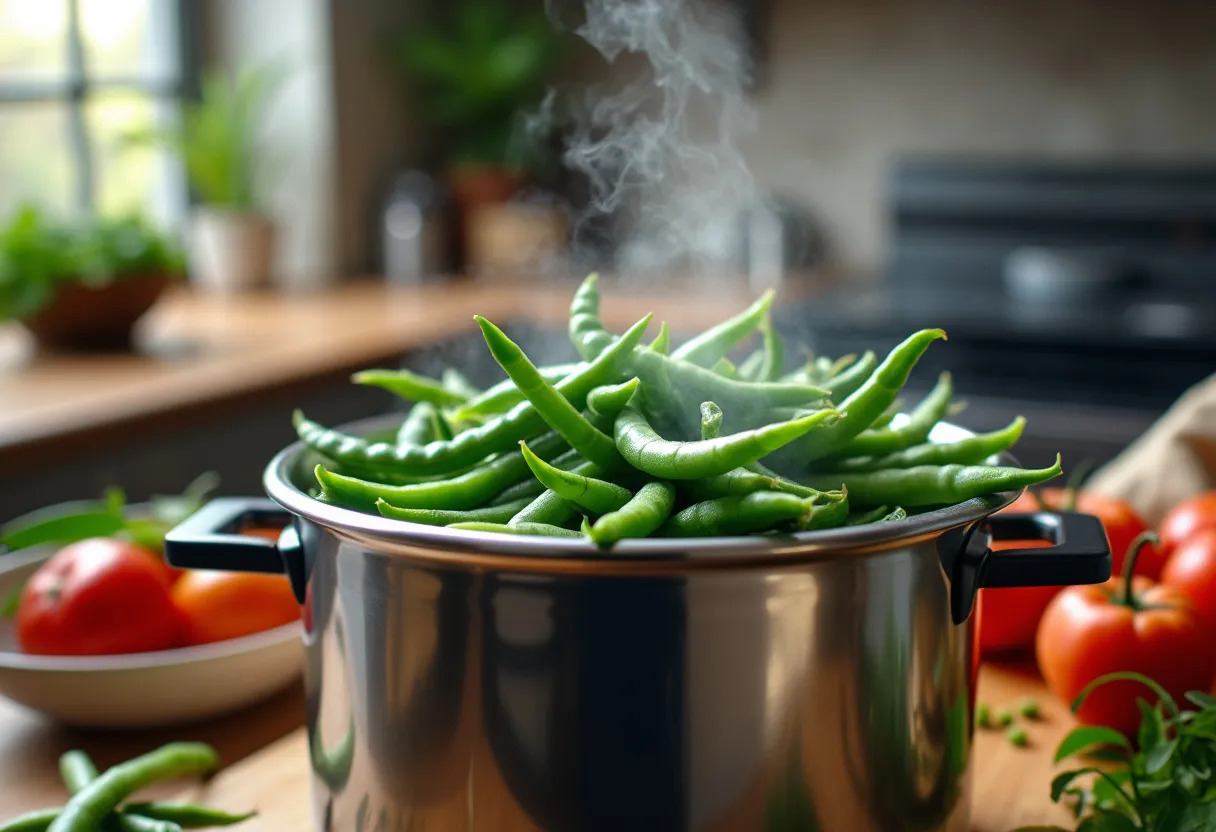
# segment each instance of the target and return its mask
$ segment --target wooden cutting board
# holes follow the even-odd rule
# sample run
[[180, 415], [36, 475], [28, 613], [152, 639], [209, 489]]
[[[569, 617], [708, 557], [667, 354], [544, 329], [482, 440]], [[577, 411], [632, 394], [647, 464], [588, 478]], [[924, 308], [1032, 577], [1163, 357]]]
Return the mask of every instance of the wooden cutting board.
[[[980, 675], [979, 700], [997, 708], [1016, 705], [1024, 696], [1037, 699], [1042, 712], [1038, 721], [1022, 721], [1030, 740], [1028, 747], [1018, 748], [1009, 743], [1001, 730], [977, 730], [974, 752], [975, 768], [972, 832], [1009, 832], [1019, 826], [1056, 823], [1067, 827], [1071, 814], [1050, 802], [1050, 783], [1054, 769], [1051, 761], [1056, 744], [1074, 724], [1066, 706], [1047, 691], [1032, 668], [986, 664]], [[180, 797], [235, 811], [256, 806], [260, 815], [239, 828], [245, 832], [302, 832], [312, 829], [312, 812], [309, 791], [307, 738], [302, 728], [226, 770], [208, 784], [187, 790]]]

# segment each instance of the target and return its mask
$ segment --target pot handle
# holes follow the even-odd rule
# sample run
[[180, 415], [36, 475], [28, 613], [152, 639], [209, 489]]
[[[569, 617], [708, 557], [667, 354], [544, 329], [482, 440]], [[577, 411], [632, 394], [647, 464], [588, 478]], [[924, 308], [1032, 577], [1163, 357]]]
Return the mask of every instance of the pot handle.
[[[164, 542], [165, 557], [169, 564], [180, 568], [286, 574], [298, 599], [304, 596], [305, 574], [303, 549], [298, 531], [290, 522], [292, 515], [273, 501], [263, 498], [224, 497], [212, 500], [167, 533]], [[240, 534], [239, 529], [250, 526], [285, 526], [277, 542], [254, 536]]]
[[[1110, 546], [1101, 522], [1094, 516], [1072, 512], [1041, 511], [1033, 513], [995, 515], [966, 531], [961, 548], [955, 552], [951, 596], [952, 614], [956, 624], [962, 623], [970, 614], [977, 591], [982, 587], [1011, 587], [1056, 586], [1100, 583], [1110, 578], [1112, 563]], [[1052, 542], [1053, 546], [1021, 549], [991, 549], [992, 540], [1043, 540]]]

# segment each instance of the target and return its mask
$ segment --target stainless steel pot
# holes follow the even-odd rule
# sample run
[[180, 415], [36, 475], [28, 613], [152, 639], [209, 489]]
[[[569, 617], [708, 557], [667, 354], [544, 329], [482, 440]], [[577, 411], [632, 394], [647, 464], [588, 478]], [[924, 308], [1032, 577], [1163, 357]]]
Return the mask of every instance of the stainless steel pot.
[[[968, 830], [972, 723], [978, 657], [970, 614], [977, 587], [1099, 582], [1110, 575], [1110, 553], [1100, 523], [1090, 516], [1062, 513], [989, 516], [1017, 496], [1007, 493], [879, 525], [775, 537], [629, 541], [604, 554], [577, 540], [517, 538], [404, 524], [319, 503], [302, 490], [316, 460], [298, 443], [279, 453], [264, 473], [269, 500], [218, 499], [166, 537], [169, 561], [184, 567], [287, 571], [304, 605], [308, 707], [317, 830], [827, 830]], [[276, 514], [291, 524], [276, 543], [232, 533], [251, 518], [263, 524]], [[992, 537], [1052, 539], [1051, 548], [991, 551]]]

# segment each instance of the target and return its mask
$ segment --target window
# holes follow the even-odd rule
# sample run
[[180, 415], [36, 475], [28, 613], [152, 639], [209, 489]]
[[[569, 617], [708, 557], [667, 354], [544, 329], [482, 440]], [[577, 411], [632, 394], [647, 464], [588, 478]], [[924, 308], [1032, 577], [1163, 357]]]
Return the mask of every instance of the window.
[[189, 81], [187, 54], [188, 10], [192, 0], [0, 0], [0, 217], [8, 215], [15, 206], [29, 200], [62, 217], [94, 210], [108, 215], [141, 212], [160, 225], [176, 225], [186, 204], [186, 187], [179, 164], [162, 150], [132, 145], [123, 139], [131, 130], [168, 125], [177, 117], [177, 102]]

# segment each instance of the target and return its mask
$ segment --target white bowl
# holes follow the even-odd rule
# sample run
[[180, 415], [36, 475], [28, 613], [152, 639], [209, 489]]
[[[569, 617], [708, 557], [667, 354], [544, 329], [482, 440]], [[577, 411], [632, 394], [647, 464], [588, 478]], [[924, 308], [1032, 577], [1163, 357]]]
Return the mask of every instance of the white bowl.
[[[304, 660], [299, 621], [270, 630], [212, 644], [133, 654], [76, 657], [27, 655], [19, 651], [13, 620], [0, 617], [0, 694], [61, 722], [78, 726], [116, 728], [139, 728], [181, 724], [216, 717], [259, 702], [297, 681]], [[0, 556], [0, 598], [5, 598], [54, 551], [43, 547]]]

